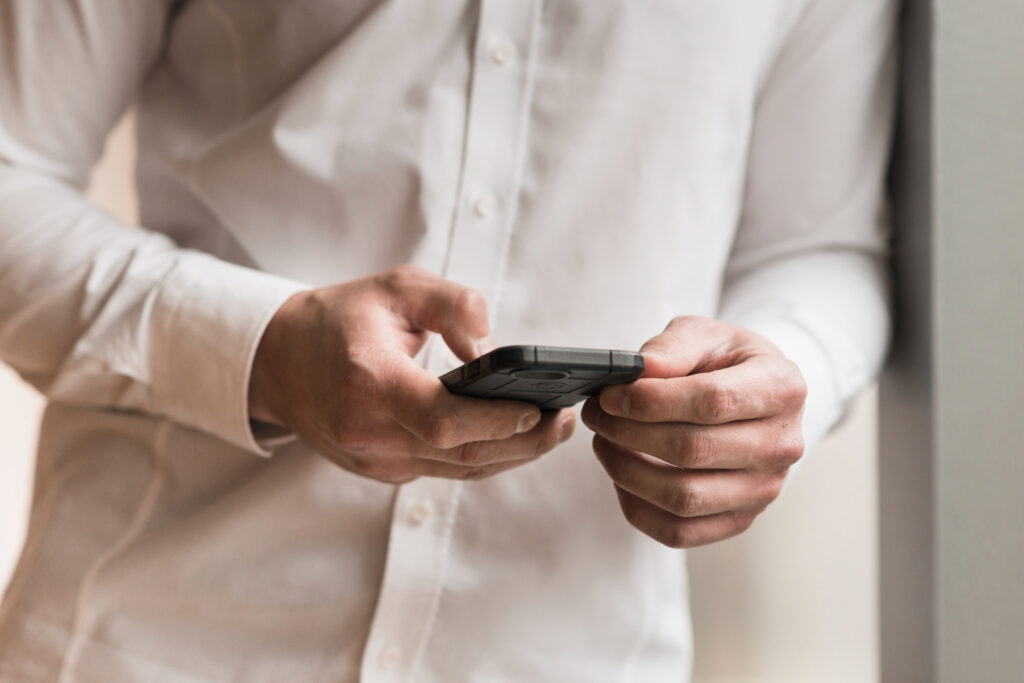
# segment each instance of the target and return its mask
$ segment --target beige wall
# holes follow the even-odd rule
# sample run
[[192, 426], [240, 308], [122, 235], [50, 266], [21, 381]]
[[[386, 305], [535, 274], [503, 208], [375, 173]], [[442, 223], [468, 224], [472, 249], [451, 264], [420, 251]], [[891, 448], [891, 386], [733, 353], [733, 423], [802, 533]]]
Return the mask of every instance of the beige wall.
[[846, 422], [804, 459], [781, 496], [744, 536], [690, 552], [691, 596], [696, 645], [695, 683], [873, 683], [878, 681], [877, 480], [877, 398], [874, 389], [863, 397]]
[[[690, 553], [690, 563], [697, 650], [696, 679], [697, 683], [797, 682], [870, 683], [877, 681], [877, 642], [875, 398], [869, 394], [844, 426], [805, 460], [783, 495], [743, 537]], [[22, 540], [33, 449], [41, 399], [5, 368], [0, 367], [0, 432], [6, 436], [0, 463], [0, 585], [4, 585]], [[95, 175], [90, 195], [124, 220], [133, 222], [136, 210], [130, 187], [132, 144], [130, 127], [122, 124], [111, 138], [106, 158]]]

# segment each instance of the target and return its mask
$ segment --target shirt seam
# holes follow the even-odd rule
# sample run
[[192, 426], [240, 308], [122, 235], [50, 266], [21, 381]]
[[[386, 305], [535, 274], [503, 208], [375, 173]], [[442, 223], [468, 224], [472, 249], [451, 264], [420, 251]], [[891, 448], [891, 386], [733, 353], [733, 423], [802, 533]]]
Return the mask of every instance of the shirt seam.
[[440, 602], [444, 587], [445, 573], [448, 567], [452, 542], [454, 535], [454, 528], [461, 496], [465, 483], [457, 480], [453, 485], [449, 501], [450, 513], [442, 530], [440, 540], [441, 546], [436, 567], [436, 579], [425, 621], [425, 627], [415, 649], [410, 668], [410, 681], [416, 680], [426, 652], [427, 645], [439, 612]]
[[[462, 204], [464, 200], [463, 193], [465, 192], [471, 123], [474, 111], [473, 100], [473, 91], [477, 80], [476, 45], [479, 39], [477, 34], [474, 34], [469, 70], [466, 86], [466, 103], [463, 109], [464, 121], [458, 174], [455, 185], [455, 196], [450, 218], [443, 263], [439, 274], [446, 279], [450, 268], [454, 250], [454, 245], [459, 224], [459, 219], [463, 209]], [[476, 22], [479, 34], [479, 15]], [[482, 8], [478, 7], [476, 12], [482, 12]]]
[[511, 240], [515, 222], [518, 216], [519, 203], [518, 198], [521, 190], [531, 118], [530, 113], [535, 85], [541, 27], [542, 8], [543, 0], [534, 0], [528, 63], [525, 76], [526, 87], [518, 118], [519, 133], [515, 155], [515, 167], [511, 195], [516, 200], [510, 202], [510, 207], [499, 251], [493, 284], [493, 295], [490, 308], [492, 319], [498, 321], [504, 290], [503, 286], [507, 270], [507, 261], [511, 246]]

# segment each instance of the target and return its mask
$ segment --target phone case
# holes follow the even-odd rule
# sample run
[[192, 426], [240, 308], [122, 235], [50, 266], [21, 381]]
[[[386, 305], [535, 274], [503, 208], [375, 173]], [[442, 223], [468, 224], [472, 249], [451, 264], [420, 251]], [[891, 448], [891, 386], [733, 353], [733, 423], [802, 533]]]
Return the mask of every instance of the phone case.
[[604, 386], [631, 382], [641, 377], [644, 371], [643, 357], [638, 353], [626, 351], [538, 346], [509, 346], [497, 349], [443, 375], [440, 379], [452, 393], [483, 398], [496, 398], [530, 402], [544, 409], [556, 409], [571, 406], [599, 392]]

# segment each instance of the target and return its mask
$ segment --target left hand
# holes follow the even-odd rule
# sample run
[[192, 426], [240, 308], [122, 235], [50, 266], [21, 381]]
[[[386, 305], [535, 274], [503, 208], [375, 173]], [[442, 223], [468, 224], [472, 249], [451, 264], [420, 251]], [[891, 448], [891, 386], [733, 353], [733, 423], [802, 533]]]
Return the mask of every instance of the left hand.
[[799, 369], [768, 340], [744, 328], [705, 318], [679, 317], [641, 348], [646, 367], [644, 376], [633, 384], [608, 387], [584, 404], [582, 422], [595, 432], [593, 450], [614, 482], [625, 517], [635, 527], [667, 546], [686, 549], [722, 540], [745, 531], [780, 492], [789, 468], [805, 450], [800, 426], [807, 388]]

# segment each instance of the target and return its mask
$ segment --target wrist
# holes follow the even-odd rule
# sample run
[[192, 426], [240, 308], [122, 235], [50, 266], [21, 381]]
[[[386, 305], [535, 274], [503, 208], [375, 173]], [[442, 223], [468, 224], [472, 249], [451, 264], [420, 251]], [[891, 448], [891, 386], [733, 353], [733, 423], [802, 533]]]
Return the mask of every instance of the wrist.
[[287, 426], [287, 422], [279, 400], [284, 393], [282, 383], [282, 373], [287, 371], [285, 361], [288, 356], [288, 341], [291, 331], [298, 322], [298, 317], [310, 292], [302, 291], [291, 296], [282, 304], [268, 323], [258, 344], [251, 369], [248, 390], [248, 406], [250, 420], [269, 425]]

